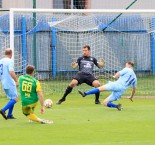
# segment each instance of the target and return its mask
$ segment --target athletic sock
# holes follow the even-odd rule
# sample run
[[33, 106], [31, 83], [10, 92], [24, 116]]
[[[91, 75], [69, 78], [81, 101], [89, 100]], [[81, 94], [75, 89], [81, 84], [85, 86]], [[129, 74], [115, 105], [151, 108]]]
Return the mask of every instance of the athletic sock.
[[95, 99], [96, 101], [100, 99], [99, 98], [100, 92], [96, 93], [95, 96], [96, 98]]
[[7, 117], [11, 117], [12, 115], [13, 110], [14, 106], [13, 104], [9, 109]]
[[85, 95], [96, 94], [100, 92], [98, 88], [94, 88], [96, 89], [93, 89], [87, 92], [85, 92]]
[[113, 108], [117, 108], [118, 105], [111, 103], [113, 102], [108, 102], [107, 105], [107, 107]]
[[[12, 108], [13, 110], [12, 106], [15, 106], [13, 105], [17, 102], [15, 101], [17, 100], [11, 99], [2, 109], [4, 112], [9, 109]], [[11, 111], [11, 110], [10, 109], [10, 111]]]
[[68, 94], [71, 93], [71, 92], [73, 88], [69, 86], [68, 86], [62, 98], [63, 99], [65, 99]]
[[36, 122], [40, 122], [40, 118], [39, 118], [34, 114], [30, 113], [32, 114], [30, 114], [26, 117], [31, 120]]

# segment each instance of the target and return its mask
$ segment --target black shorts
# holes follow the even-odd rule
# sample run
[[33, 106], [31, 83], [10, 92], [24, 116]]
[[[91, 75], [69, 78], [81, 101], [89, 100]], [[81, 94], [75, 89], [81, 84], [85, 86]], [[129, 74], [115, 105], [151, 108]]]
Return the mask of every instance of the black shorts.
[[75, 77], [72, 79], [76, 79], [78, 81], [78, 85], [83, 84], [81, 83], [85, 83], [90, 86], [94, 86], [92, 84], [94, 80], [97, 80], [97, 78], [95, 78], [92, 74], [78, 73], [77, 73]]

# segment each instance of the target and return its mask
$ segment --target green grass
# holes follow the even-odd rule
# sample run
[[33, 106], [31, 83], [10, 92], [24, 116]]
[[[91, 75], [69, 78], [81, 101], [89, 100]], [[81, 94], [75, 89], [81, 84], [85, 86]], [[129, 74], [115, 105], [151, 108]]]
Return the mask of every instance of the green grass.
[[[118, 111], [115, 109], [107, 108], [102, 105], [94, 105], [94, 96], [91, 96], [84, 98], [76, 94], [70, 94], [67, 99], [67, 101], [60, 105], [55, 105], [56, 101], [61, 97], [60, 95], [46, 96], [46, 98], [50, 98], [54, 101], [54, 105], [51, 109], [46, 109], [46, 113], [42, 115], [40, 113], [40, 109], [39, 104], [35, 111], [38, 116], [46, 119], [50, 119], [54, 121], [54, 124], [51, 125], [34, 123], [29, 123], [26, 117], [22, 114], [20, 101], [16, 105], [14, 109], [14, 116], [19, 119], [13, 120], [4, 120], [0, 115], [0, 144], [3, 145], [155, 145], [155, 139], [154, 137], [155, 133], [155, 99], [134, 99], [133, 103], [127, 99], [120, 99], [119, 102], [123, 104], [123, 111]], [[8, 100], [4, 98], [0, 98], [0, 107], [2, 107]], [[105, 93], [102, 93], [101, 100], [103, 101], [104, 97]]]
[[[136, 96], [154, 96], [155, 92], [154, 85], [155, 87], [155, 77], [153, 76], [146, 76], [144, 77], [139, 77], [138, 80], [137, 87]], [[63, 79], [60, 81], [53, 81], [55, 80], [49, 81], [51, 80], [45, 81], [46, 80], [41, 81], [40, 80], [43, 91], [43, 93], [47, 95], [60, 93], [63, 94], [71, 80], [63, 80]], [[76, 87], [73, 89], [72, 93], [76, 94], [78, 89], [82, 90], [83, 91], [87, 91], [93, 88], [85, 84], [83, 84]], [[106, 84], [109, 80], [110, 79], [99, 79], [101, 85]], [[129, 96], [131, 93], [131, 88], [129, 88], [124, 95], [127, 96]], [[0, 94], [4, 96], [5, 95], [1, 85], [1, 82], [0, 84]], [[110, 81], [115, 81], [115, 79], [111, 79]], [[109, 94], [108, 92], [107, 94]]]

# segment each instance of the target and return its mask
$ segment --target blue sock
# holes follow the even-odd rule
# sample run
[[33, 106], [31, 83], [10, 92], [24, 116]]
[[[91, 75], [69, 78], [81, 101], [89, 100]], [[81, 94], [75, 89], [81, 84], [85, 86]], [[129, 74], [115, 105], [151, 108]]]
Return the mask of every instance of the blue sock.
[[113, 102], [108, 102], [107, 105], [107, 107], [116, 108], [117, 108], [118, 105], [111, 103]]
[[96, 89], [93, 89], [87, 92], [85, 92], [86, 95], [95, 94], [100, 92], [98, 88], [94, 88]]
[[9, 109], [7, 117], [11, 117], [12, 115], [13, 110], [14, 106], [13, 104]]
[[16, 100], [12, 99], [1, 109], [4, 111], [4, 112], [12, 107], [16, 102]]

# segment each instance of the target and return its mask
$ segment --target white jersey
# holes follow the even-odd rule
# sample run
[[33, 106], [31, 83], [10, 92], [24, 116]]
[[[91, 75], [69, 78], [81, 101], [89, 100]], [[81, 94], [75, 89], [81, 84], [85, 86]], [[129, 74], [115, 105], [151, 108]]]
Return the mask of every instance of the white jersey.
[[0, 60], [0, 77], [2, 84], [3, 88], [5, 89], [9, 89], [12, 85], [16, 85], [14, 80], [13, 79], [10, 74], [10, 71], [14, 71], [14, 64], [12, 60], [10, 58], [6, 57]]

